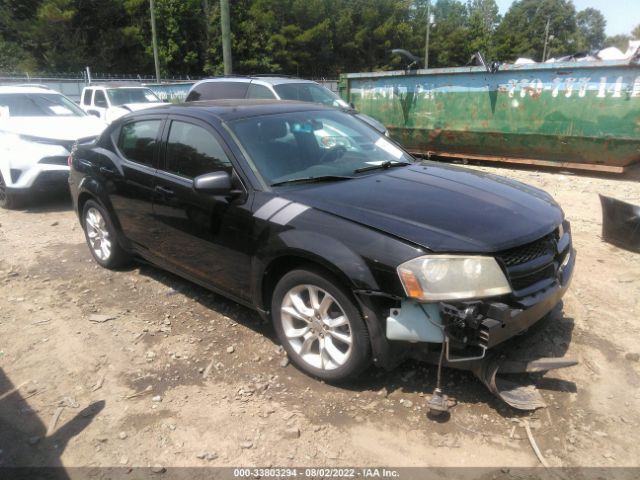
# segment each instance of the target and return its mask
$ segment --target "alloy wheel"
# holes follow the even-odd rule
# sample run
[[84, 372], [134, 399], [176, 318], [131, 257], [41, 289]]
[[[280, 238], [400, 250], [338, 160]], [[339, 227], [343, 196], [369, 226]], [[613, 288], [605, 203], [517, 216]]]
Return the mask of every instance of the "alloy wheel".
[[95, 256], [102, 261], [107, 261], [111, 255], [112, 250], [111, 237], [104, 218], [100, 211], [95, 208], [89, 208], [86, 213], [85, 220], [86, 231], [90, 246]]
[[282, 326], [287, 340], [295, 353], [299, 355], [302, 360], [311, 366], [323, 370], [333, 370], [342, 366], [347, 362], [351, 354], [354, 339], [350, 321], [344, 310], [333, 296], [323, 289], [313, 285], [298, 285], [287, 292], [282, 300], [281, 311]]

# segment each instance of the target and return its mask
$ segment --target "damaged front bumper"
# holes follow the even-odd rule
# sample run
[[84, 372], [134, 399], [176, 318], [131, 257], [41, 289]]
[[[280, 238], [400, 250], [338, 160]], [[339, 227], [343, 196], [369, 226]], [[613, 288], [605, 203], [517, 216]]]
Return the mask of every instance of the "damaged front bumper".
[[[417, 357], [438, 363], [439, 355], [435, 354], [436, 350], [443, 348], [442, 365], [470, 370], [495, 394], [515, 408], [529, 410], [545, 406], [536, 388], [526, 387], [495, 377], [500, 373], [518, 373], [546, 370], [574, 365], [575, 361], [564, 359], [503, 359], [494, 353], [494, 347], [523, 332], [548, 315], [559, 305], [570, 284], [575, 264], [576, 251], [569, 245], [561, 261], [555, 267], [555, 278], [545, 288], [526, 296], [511, 295], [478, 301], [447, 303], [442, 302], [427, 304], [404, 299], [398, 308], [392, 308], [386, 320], [386, 336], [388, 340], [428, 344], [425, 352]], [[519, 370], [514, 365], [523, 367]]]

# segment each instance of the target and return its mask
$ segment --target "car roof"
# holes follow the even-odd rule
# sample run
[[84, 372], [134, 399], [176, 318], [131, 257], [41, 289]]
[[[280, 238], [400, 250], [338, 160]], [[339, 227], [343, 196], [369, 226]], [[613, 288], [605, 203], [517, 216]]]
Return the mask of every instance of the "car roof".
[[273, 85], [287, 84], [301, 84], [299, 83], [317, 84], [317, 82], [310, 80], [300, 78], [274, 75], [274, 76], [263, 75], [243, 76], [239, 75], [237, 76], [231, 75], [227, 76], [215, 77], [202, 80], [196, 83], [221, 82], [227, 81], [225, 82], [241, 81], [245, 82], [250, 81], [259, 81]]
[[322, 105], [304, 102], [263, 99], [221, 99], [217, 100], [196, 101], [179, 104], [169, 104], [142, 110], [129, 114], [128, 118], [159, 112], [175, 114], [180, 114], [202, 118], [216, 117], [224, 121], [230, 121], [257, 116], [273, 114], [324, 110], [337, 111], [333, 108]]
[[17, 85], [19, 86], [0, 86], [0, 93], [5, 94], [21, 94], [32, 93], [50, 93], [59, 94], [59, 92], [50, 89], [45, 87], [39, 86]]
[[146, 89], [150, 88], [139, 84], [135, 83], [128, 84], [120, 82], [121, 83], [107, 83], [95, 84], [89, 85], [83, 88], [98, 88], [119, 89]]

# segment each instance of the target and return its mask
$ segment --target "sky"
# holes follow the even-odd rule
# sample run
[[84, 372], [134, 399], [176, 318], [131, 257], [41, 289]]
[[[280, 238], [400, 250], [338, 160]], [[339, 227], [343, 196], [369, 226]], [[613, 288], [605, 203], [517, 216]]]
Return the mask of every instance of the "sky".
[[[640, 0], [573, 0], [577, 12], [589, 7], [595, 8], [601, 11], [607, 20], [606, 30], [606, 34], [610, 36], [618, 34], [629, 34], [634, 27], [640, 23]], [[514, 0], [496, 0], [501, 14], [505, 13]]]

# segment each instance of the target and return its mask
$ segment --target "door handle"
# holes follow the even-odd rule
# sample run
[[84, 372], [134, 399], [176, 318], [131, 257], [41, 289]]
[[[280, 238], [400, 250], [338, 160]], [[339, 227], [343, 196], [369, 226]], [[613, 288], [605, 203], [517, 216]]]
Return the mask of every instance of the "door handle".
[[168, 196], [172, 196], [176, 193], [174, 191], [169, 188], [160, 186], [156, 186], [155, 189], [158, 192], [164, 195]]
[[115, 175], [116, 173], [116, 171], [108, 167], [100, 167], [99, 169], [100, 173], [107, 175]]

